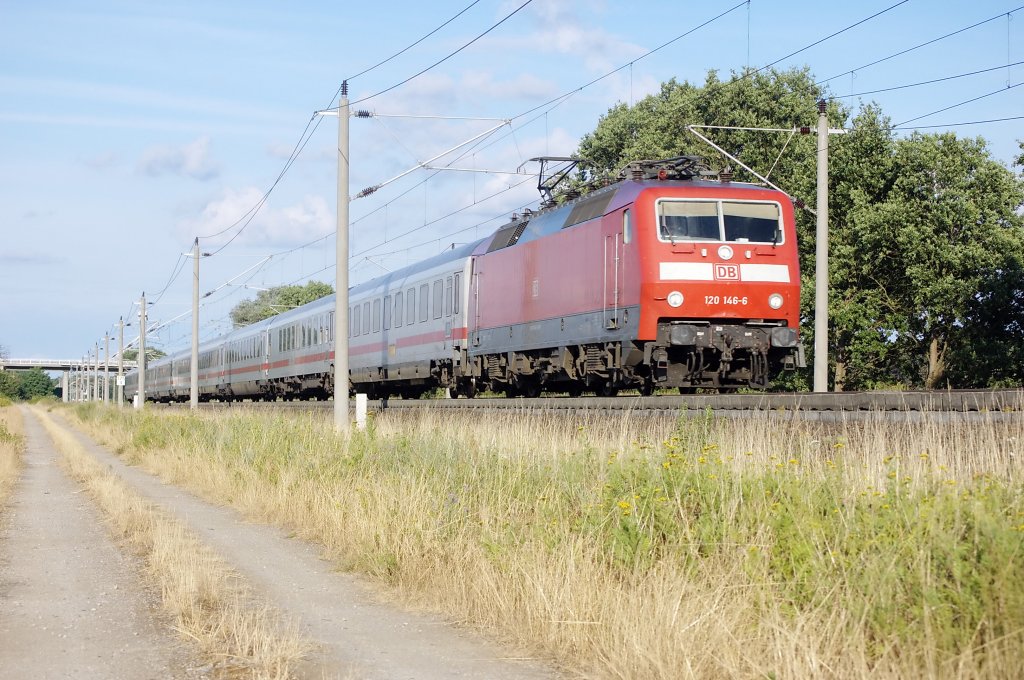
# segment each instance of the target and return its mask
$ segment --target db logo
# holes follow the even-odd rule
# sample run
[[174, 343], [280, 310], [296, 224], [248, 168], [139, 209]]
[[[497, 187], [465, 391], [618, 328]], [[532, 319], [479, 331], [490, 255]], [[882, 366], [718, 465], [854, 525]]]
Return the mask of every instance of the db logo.
[[735, 264], [715, 264], [714, 269], [714, 278], [717, 280], [730, 280], [737, 281], [740, 279], [739, 270], [739, 266]]

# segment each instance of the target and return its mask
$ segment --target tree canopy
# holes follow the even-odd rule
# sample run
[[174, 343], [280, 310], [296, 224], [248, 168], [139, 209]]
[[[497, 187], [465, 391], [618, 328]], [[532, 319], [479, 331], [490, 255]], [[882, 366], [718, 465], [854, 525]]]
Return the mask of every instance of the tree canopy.
[[[1024, 219], [1024, 180], [993, 158], [982, 138], [963, 138], [950, 133], [897, 136], [888, 119], [875, 104], [863, 105], [854, 116], [817, 86], [806, 69], [738, 74], [724, 82], [711, 72], [702, 86], [672, 80], [633, 106], [616, 104], [581, 141], [577, 154], [595, 163], [598, 172], [615, 170], [634, 160], [685, 155], [711, 156], [719, 167], [730, 163], [688, 131], [687, 124], [789, 129], [816, 124], [818, 100], [826, 96], [829, 127], [845, 127], [850, 134], [830, 138], [829, 250], [830, 254], [830, 371], [837, 389], [860, 389], [891, 385], [959, 387], [1024, 384]], [[813, 205], [816, 177], [816, 137], [811, 135], [740, 130], [709, 130], [714, 141], [796, 198]], [[797, 219], [803, 285], [802, 329], [808, 350], [813, 344], [814, 215], [798, 210]], [[736, 179], [758, 181], [739, 167]], [[795, 384], [807, 386], [807, 372]]]
[[[156, 347], [146, 346], [146, 353], [147, 361], [150, 362], [162, 357], [166, 356], [166, 352]], [[125, 361], [136, 361], [138, 357], [138, 349], [136, 348], [125, 349], [123, 353], [123, 357]]]
[[40, 397], [50, 396], [54, 394], [55, 386], [54, 381], [40, 368], [36, 367], [26, 371], [16, 371], [6, 370], [0, 371], [0, 397], [11, 399], [29, 400]]
[[255, 299], [241, 301], [231, 310], [230, 315], [235, 328], [246, 326], [324, 297], [334, 293], [333, 287], [326, 283], [315, 281], [311, 281], [304, 285], [285, 285], [259, 291]]

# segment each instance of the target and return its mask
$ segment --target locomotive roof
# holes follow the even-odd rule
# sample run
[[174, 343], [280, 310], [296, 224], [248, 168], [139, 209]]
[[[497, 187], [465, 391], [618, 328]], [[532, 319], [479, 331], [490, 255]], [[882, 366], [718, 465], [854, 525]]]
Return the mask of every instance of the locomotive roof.
[[733, 189], [770, 194], [777, 194], [774, 190], [748, 183], [712, 181], [695, 179], [671, 180], [643, 179], [639, 180], [627, 179], [596, 190], [573, 200], [536, 212], [527, 212], [514, 218], [497, 230], [487, 246], [487, 253], [540, 238], [619, 209], [635, 200], [640, 193], [646, 189], [664, 187], [684, 187], [698, 192], [703, 189]]

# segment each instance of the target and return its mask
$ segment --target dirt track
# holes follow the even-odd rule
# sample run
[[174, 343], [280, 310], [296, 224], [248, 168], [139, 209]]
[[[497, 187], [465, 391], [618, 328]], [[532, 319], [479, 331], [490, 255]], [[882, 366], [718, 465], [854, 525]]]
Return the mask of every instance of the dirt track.
[[155, 612], [159, 604], [139, 586], [138, 564], [120, 551], [105, 531], [100, 514], [88, 497], [57, 467], [57, 454], [38, 420], [23, 408], [27, 441], [24, 475], [15, 489], [0, 524], [0, 678], [191, 678], [202, 664], [192, 657]]
[[[0, 578], [0, 677], [172, 677], [186, 675], [191, 664], [147, 617], [143, 622], [138, 606], [147, 606], [141, 591], [109, 578], [109, 564], [121, 563], [130, 582], [132, 569], [105, 537], [95, 510], [55, 466], [51, 444], [34, 418], [25, 414], [29, 446], [25, 479], [15, 495], [11, 521], [0, 542], [0, 556], [13, 567], [26, 559], [25, 552], [35, 550], [34, 560]], [[463, 631], [435, 616], [402, 611], [378, 601], [357, 577], [338, 573], [307, 544], [290, 538], [275, 528], [247, 523], [231, 510], [211, 505], [125, 464], [78, 433], [89, 453], [140, 493], [182, 521], [238, 571], [272, 604], [298, 621], [303, 632], [320, 647], [301, 675], [319, 678], [478, 678], [497, 679], [558, 677], [552, 667]], [[52, 660], [53, 647], [39, 644], [56, 626], [79, 625], [78, 618], [121, 624], [105, 645], [98, 634], [78, 632], [76, 649], [96, 663], [133, 654], [119, 654], [126, 644], [152, 631], [160, 642], [147, 643], [148, 652], [163, 646], [170, 656], [145, 662], [156, 673], [139, 672], [113, 666], [117, 673], [80, 674], [73, 672], [81, 657], [68, 659], [69, 674], [55, 668], [40, 674], [4, 673], [31, 658], [44, 662]], [[79, 553], [106, 540], [107, 552], [98, 560], [93, 578], [78, 574]], [[112, 599], [129, 610], [101, 617], [91, 610], [98, 604], [113, 613]], [[67, 499], [65, 508], [48, 507], [46, 499], [55, 494]], [[19, 595], [23, 579], [34, 582], [32, 594]], [[76, 585], [79, 577], [93, 582], [92, 589]], [[66, 639], [57, 632], [51, 638], [58, 643]], [[63, 536], [49, 535], [47, 527]]]

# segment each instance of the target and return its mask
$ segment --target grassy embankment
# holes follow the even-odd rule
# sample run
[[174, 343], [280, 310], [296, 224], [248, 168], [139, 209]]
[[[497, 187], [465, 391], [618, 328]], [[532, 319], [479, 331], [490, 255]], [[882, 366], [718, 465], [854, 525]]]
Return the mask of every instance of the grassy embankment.
[[164, 610], [173, 618], [175, 629], [184, 637], [197, 644], [201, 654], [212, 661], [216, 677], [289, 678], [294, 664], [311, 649], [291, 624], [251, 593], [240, 576], [178, 522], [155, 508], [99, 463], [64, 429], [58, 425], [39, 407], [33, 413], [40, 418], [62, 455], [62, 465], [70, 475], [84, 486], [100, 507], [113, 534], [127, 543], [145, 561], [147, 577], [160, 594]]
[[1024, 419], [1009, 423], [948, 423], [823, 425], [788, 421], [778, 414], [722, 422], [703, 415], [674, 423], [621, 416], [586, 420], [440, 413], [386, 414], [347, 441], [335, 437], [327, 418], [311, 414], [138, 412], [84, 407], [75, 412], [92, 431], [126, 458], [213, 499], [228, 502], [254, 517], [292, 527], [297, 534], [322, 544], [342, 568], [371, 573], [407, 603], [435, 609], [531, 646], [587, 673], [603, 677], [1017, 677], [1024, 652]]
[[25, 443], [21, 415], [11, 403], [0, 397], [0, 508], [1, 510], [11, 489], [20, 476], [22, 465], [21, 457]]

